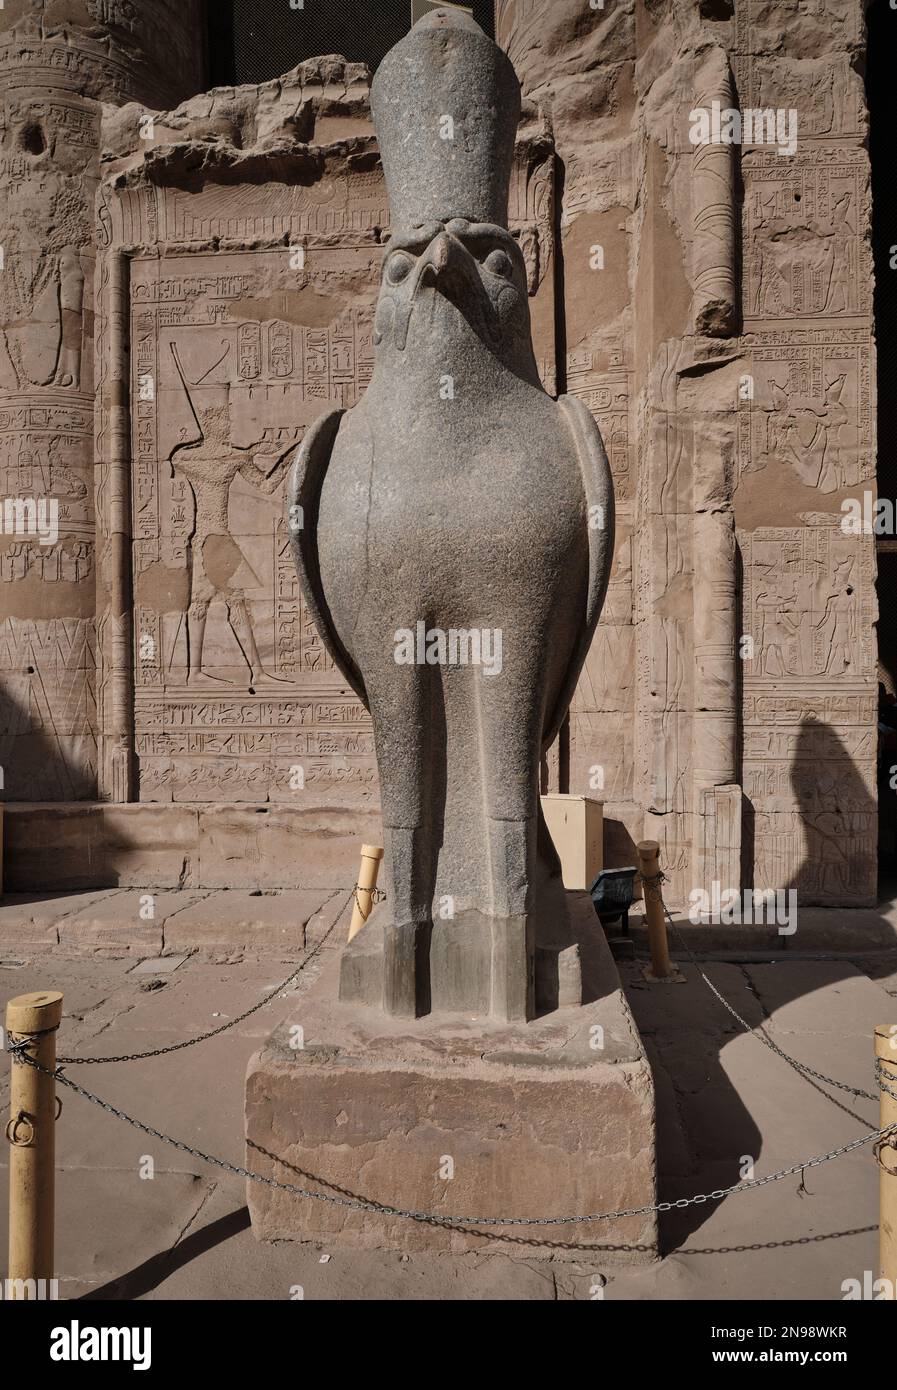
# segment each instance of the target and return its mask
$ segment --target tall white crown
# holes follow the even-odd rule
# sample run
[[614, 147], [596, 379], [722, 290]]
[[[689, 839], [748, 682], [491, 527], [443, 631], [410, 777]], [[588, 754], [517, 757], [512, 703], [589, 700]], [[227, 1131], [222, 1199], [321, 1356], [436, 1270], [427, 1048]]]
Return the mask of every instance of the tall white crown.
[[372, 83], [371, 102], [387, 185], [392, 231], [455, 218], [506, 225], [509, 181], [520, 108], [520, 88], [510, 60], [465, 12], [447, 7], [425, 16], [384, 58]]

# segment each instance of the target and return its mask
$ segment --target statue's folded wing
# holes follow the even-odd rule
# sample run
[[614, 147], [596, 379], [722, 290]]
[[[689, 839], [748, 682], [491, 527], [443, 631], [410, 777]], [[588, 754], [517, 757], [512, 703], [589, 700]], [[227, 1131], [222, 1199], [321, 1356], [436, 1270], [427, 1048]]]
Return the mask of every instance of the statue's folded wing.
[[558, 405], [573, 437], [579, 459], [586, 499], [589, 552], [589, 566], [586, 610], [579, 640], [546, 729], [543, 751], [553, 742], [568, 710], [599, 619], [609, 580], [614, 548], [614, 494], [612, 477], [600, 432], [590, 412], [581, 401], [569, 394], [558, 398]]
[[306, 605], [324, 645], [347, 682], [368, 708], [368, 701], [362, 676], [343, 645], [335, 629], [323, 590], [320, 573], [317, 531], [321, 491], [344, 410], [335, 410], [322, 416], [307, 430], [290, 472], [287, 490], [288, 523], [291, 537], [291, 546]]

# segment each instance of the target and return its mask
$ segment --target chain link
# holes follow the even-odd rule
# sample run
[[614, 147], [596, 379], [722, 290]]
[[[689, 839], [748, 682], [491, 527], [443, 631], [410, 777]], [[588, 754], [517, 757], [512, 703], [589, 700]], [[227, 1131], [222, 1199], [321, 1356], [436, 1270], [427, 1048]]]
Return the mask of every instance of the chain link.
[[359, 893], [365, 893], [370, 895], [370, 908], [372, 912], [373, 907], [386, 899], [386, 892], [379, 888], [363, 888], [360, 884], [356, 883], [352, 891], [355, 904], [365, 921], [371, 912], [365, 913], [365, 907], [359, 899]]

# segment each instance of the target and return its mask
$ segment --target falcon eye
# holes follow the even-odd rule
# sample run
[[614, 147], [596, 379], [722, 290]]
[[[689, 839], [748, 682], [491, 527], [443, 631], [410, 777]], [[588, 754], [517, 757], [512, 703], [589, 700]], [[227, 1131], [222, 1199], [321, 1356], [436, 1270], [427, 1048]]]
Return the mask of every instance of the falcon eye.
[[484, 262], [485, 268], [492, 273], [510, 279], [514, 273], [512, 263], [506, 252], [500, 249], [494, 249], [487, 257]]
[[414, 263], [412, 258], [404, 252], [396, 252], [390, 259], [386, 268], [386, 281], [392, 285], [399, 285], [408, 275]]

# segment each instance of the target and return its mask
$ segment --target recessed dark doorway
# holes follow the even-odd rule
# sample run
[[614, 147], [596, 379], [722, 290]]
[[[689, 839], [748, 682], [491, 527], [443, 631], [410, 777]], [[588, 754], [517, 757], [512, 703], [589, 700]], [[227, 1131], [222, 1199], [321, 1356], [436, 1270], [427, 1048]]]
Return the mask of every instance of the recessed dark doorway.
[[[211, 86], [261, 82], [278, 77], [303, 61], [320, 55], [339, 54], [351, 61], [364, 63], [374, 72], [387, 51], [409, 31], [412, 21], [412, 0], [380, 0], [376, 5], [350, 4], [343, 0], [305, 0], [302, 4], [284, 0], [216, 0], [208, 6], [210, 76]], [[494, 37], [493, 0], [467, 0], [467, 6], [485, 32]]]

